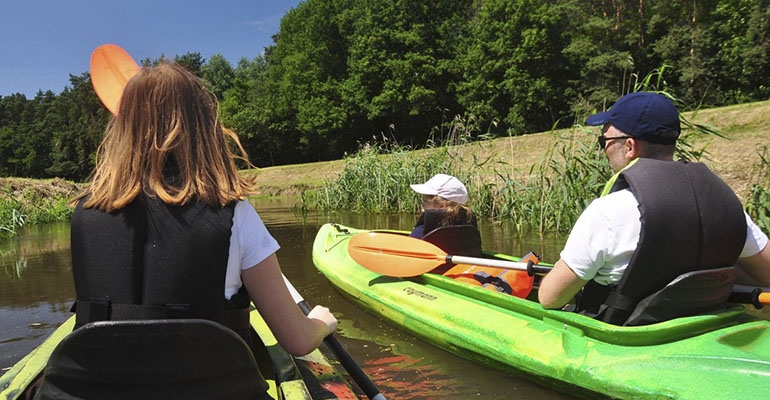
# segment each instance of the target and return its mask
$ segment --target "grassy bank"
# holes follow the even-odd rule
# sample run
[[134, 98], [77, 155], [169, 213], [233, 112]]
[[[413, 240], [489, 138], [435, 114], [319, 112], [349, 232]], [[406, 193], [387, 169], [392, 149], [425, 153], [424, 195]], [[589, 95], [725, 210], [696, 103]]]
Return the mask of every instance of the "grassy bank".
[[[457, 176], [468, 186], [470, 194], [469, 203], [480, 217], [512, 222], [523, 231], [550, 232], [567, 232], [586, 205], [595, 197], [611, 172], [603, 154], [596, 147], [597, 130], [575, 127], [573, 129], [414, 151], [392, 143], [370, 144], [335, 168], [339, 172], [316, 183], [309, 180], [323, 175], [312, 164], [302, 175], [303, 183], [283, 187], [291, 193], [298, 189], [301, 194], [301, 208], [346, 209], [363, 213], [400, 212], [416, 212], [419, 207], [419, 199], [409, 188], [408, 183], [423, 182], [434, 173], [443, 172]], [[767, 146], [770, 140], [765, 132], [770, 101], [684, 114], [688, 127], [680, 138], [677, 154], [678, 158], [705, 162], [728, 182], [743, 201], [746, 208], [765, 230], [770, 229], [769, 175]], [[284, 167], [281, 171], [284, 184], [288, 183], [289, 171]], [[269, 175], [269, 171], [261, 170], [258, 176]]]
[[14, 236], [21, 226], [58, 221], [67, 220], [71, 217], [72, 210], [67, 204], [72, 197], [80, 190], [80, 186], [62, 179], [55, 179], [39, 180], [20, 178], [0, 178], [0, 237]]
[[[418, 212], [420, 205], [419, 197], [410, 190], [409, 183], [423, 182], [439, 171], [454, 175], [467, 185], [469, 193], [469, 203], [478, 217], [490, 220], [511, 222], [523, 233], [567, 233], [582, 211], [598, 194], [612, 172], [604, 155], [597, 148], [595, 134], [579, 129], [558, 133], [556, 142], [543, 150], [540, 158], [529, 167], [526, 174], [517, 174], [512, 161], [505, 161], [497, 157], [479, 158], [476, 151], [468, 151], [462, 156], [455, 146], [445, 146], [421, 152], [408, 151], [398, 146], [368, 146], [346, 160], [341, 173], [321, 188], [303, 191], [301, 198], [301, 209], [350, 210], [359, 213], [389, 213]], [[764, 222], [769, 214], [768, 187], [769, 180], [767, 156], [764, 148], [748, 193], [744, 198], [744, 204], [761, 226], [770, 229], [770, 225]], [[705, 146], [695, 144], [693, 140], [701, 134], [689, 132], [681, 136], [676, 158], [694, 161], [703, 161]], [[482, 142], [471, 146], [483, 146]]]
[[[476, 212], [499, 219], [517, 218], [545, 229], [566, 229], [608, 174], [609, 170], [595, 144], [596, 130], [574, 129], [540, 133], [414, 151], [384, 143], [369, 148], [370, 154], [364, 153], [342, 160], [265, 168], [253, 171], [261, 187], [260, 196], [296, 196], [300, 207], [310, 207], [326, 198], [330, 207], [345, 195], [354, 201], [365, 200], [368, 204], [382, 204], [382, 209], [344, 205], [365, 212], [384, 212], [395, 209], [416, 211], [417, 198], [408, 187], [408, 183], [422, 182], [435, 172], [452, 172], [467, 181]], [[713, 126], [721, 130], [725, 137], [697, 136], [691, 138], [693, 147], [707, 151], [702, 159], [730, 185], [758, 220], [764, 214], [766, 230], [770, 225], [766, 212], [770, 204], [767, 147], [770, 143], [770, 101], [703, 110], [695, 114], [684, 114], [694, 123]], [[11, 233], [21, 225], [69, 219], [71, 211], [65, 203], [81, 189], [78, 185], [58, 179], [44, 180], [0, 178], [0, 232]], [[345, 170], [358, 157], [363, 163], [378, 161], [391, 163], [383, 169], [378, 165]], [[555, 177], [560, 177], [561, 186], [548, 186]], [[389, 182], [394, 189], [383, 190], [381, 182]], [[586, 180], [581, 174], [592, 170], [592, 178]], [[365, 182], [346, 188], [344, 182]], [[377, 146], [385, 146], [388, 154], [381, 157], [383, 148]], [[555, 197], [564, 201], [559, 203], [552, 202]]]
[[[710, 137], [695, 138], [695, 145], [706, 149], [707, 153], [704, 161], [716, 172], [743, 198], [748, 193], [750, 181], [755, 178], [761, 164], [760, 147], [770, 145], [770, 101], [703, 110], [696, 115], [686, 114], [693, 122], [717, 126], [725, 135], [725, 139]], [[526, 178], [530, 173], [531, 168], [542, 160], [544, 154], [570, 135], [570, 130], [538, 133], [456, 146], [453, 150], [456, 155], [465, 159], [489, 160], [490, 165], [496, 163], [507, 163], [512, 170], [511, 178], [518, 180]], [[261, 186], [261, 195], [272, 196], [299, 196], [302, 190], [322, 188], [330, 182], [336, 180], [344, 168], [345, 159], [325, 162], [282, 166], [265, 168], [254, 171]], [[414, 152], [416, 156], [434, 150], [419, 150]]]

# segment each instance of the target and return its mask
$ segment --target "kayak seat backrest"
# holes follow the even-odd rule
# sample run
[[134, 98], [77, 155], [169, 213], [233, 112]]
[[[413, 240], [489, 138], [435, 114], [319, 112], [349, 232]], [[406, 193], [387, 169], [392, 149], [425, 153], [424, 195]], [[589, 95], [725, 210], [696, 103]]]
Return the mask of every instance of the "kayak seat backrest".
[[73, 331], [55, 348], [43, 373], [43, 384], [34, 399], [165, 399], [180, 398], [213, 399], [269, 399], [267, 392], [268, 385], [262, 376], [248, 344], [232, 330], [209, 320], [195, 319], [175, 319], [171, 320], [110, 321], [91, 322]]
[[676, 318], [701, 314], [711, 312], [725, 307], [732, 292], [735, 272], [733, 267], [692, 271], [680, 275], [662, 289], [640, 301], [627, 320], [624, 325], [628, 326], [652, 324]]
[[439, 227], [427, 233], [422, 239], [433, 244], [441, 249], [448, 254], [472, 257], [478, 257], [482, 256], [482, 249], [480, 232], [474, 225], [451, 225]]

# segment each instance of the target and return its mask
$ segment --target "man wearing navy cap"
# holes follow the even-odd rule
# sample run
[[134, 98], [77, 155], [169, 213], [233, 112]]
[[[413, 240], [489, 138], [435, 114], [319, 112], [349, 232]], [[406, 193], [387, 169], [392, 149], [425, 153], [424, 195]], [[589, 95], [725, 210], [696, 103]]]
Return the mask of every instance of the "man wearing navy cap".
[[[600, 149], [605, 153], [615, 174], [605, 187], [601, 197], [593, 201], [579, 217], [554, 268], [543, 280], [539, 289], [539, 300], [545, 308], [562, 308], [574, 298], [576, 303], [565, 308], [617, 325], [643, 325], [681, 316], [714, 310], [725, 303], [734, 282], [770, 286], [770, 248], [767, 237], [751, 220], [730, 188], [702, 163], [673, 162], [676, 143], [681, 131], [678, 112], [671, 101], [663, 95], [650, 92], [635, 92], [622, 97], [607, 111], [590, 116], [585, 123], [591, 126], [603, 126], [598, 140]], [[693, 278], [680, 283], [680, 279], [702, 270], [709, 276], [698, 281], [703, 287], [692, 287]], [[686, 298], [681, 309], [660, 299], [674, 296]], [[668, 291], [666, 297], [659, 294], [665, 287]]]

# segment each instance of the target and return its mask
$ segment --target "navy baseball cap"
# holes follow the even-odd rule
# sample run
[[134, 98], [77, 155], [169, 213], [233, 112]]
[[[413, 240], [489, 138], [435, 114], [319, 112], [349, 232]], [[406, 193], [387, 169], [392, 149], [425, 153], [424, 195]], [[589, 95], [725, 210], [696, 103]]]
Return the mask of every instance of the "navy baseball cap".
[[660, 94], [651, 92], [635, 92], [619, 98], [608, 111], [597, 113], [587, 118], [586, 125], [593, 126], [599, 126], [607, 124], [611, 124], [621, 131], [635, 138], [658, 144], [674, 144], [681, 132], [681, 128], [678, 111], [672, 102], [666, 97]]

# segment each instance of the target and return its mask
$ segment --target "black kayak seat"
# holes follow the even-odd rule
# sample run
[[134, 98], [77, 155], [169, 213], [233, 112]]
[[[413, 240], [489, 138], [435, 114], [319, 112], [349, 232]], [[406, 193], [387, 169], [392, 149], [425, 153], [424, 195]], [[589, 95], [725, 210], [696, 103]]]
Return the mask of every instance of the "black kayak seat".
[[433, 244], [441, 249], [448, 254], [472, 257], [478, 257], [482, 256], [482, 248], [480, 232], [474, 225], [450, 225], [439, 227], [427, 233], [422, 239]]
[[680, 275], [660, 290], [641, 300], [623, 325], [629, 326], [644, 325], [664, 321], [680, 317], [691, 316], [716, 311], [725, 306], [732, 292], [735, 275], [734, 267], [719, 268], [691, 271]]
[[75, 330], [60, 342], [52, 353], [43, 375], [43, 383], [34, 399], [271, 399], [266, 391], [268, 386], [247, 343], [232, 330], [212, 321], [200, 319], [173, 319], [165, 320], [103, 321], [89, 323]]

